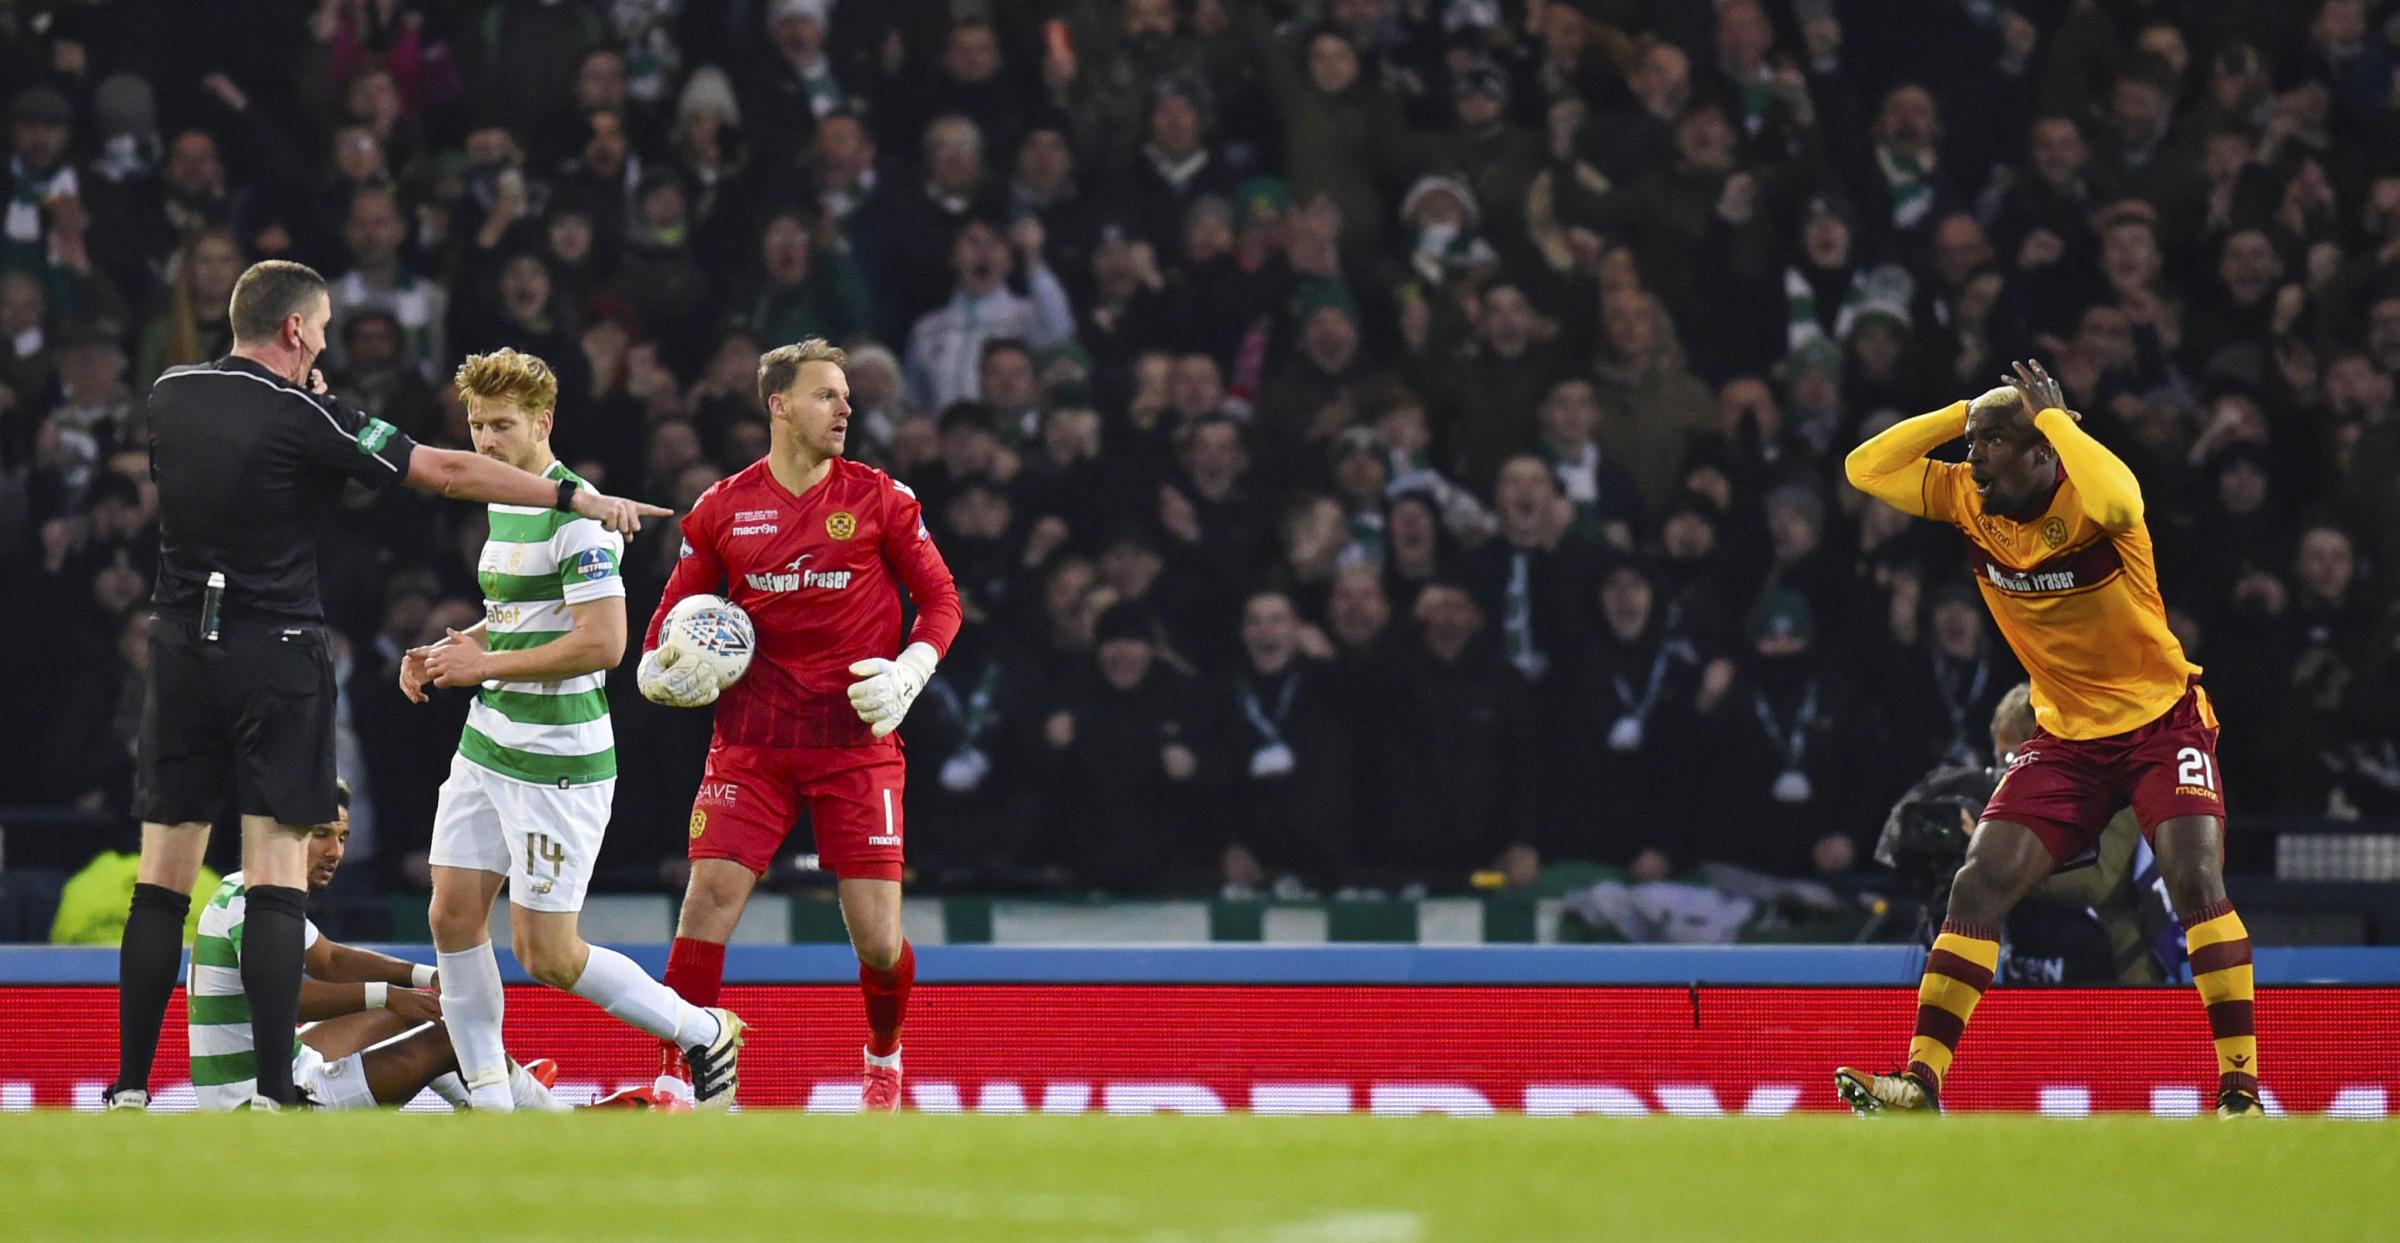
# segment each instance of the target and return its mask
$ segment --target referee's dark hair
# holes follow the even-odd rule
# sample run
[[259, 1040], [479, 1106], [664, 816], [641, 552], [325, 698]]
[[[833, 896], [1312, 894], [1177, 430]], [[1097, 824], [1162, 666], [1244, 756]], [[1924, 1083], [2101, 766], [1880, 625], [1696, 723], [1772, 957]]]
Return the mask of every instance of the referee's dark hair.
[[275, 338], [288, 316], [304, 313], [316, 297], [327, 295], [327, 282], [315, 269], [303, 264], [285, 260], [266, 260], [253, 265], [241, 275], [231, 292], [229, 322], [237, 342], [255, 342]]

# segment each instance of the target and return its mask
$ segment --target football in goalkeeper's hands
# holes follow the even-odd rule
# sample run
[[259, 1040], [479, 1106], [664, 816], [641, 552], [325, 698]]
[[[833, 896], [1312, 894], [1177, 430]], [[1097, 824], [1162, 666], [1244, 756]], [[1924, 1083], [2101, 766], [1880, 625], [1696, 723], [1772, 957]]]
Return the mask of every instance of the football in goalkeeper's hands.
[[720, 688], [731, 686], [745, 674], [756, 647], [752, 621], [741, 607], [721, 597], [704, 593], [685, 597], [671, 609], [662, 627], [659, 645], [662, 653], [672, 651], [675, 665], [695, 664], [713, 674]]

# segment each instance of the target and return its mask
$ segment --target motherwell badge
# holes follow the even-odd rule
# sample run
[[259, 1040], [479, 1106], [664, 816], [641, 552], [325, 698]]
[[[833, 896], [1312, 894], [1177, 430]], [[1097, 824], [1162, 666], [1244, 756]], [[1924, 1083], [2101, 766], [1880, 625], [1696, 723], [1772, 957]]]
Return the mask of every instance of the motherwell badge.
[[857, 520], [851, 512], [844, 510], [834, 512], [828, 516], [825, 523], [827, 534], [835, 540], [848, 540], [856, 534]]
[[707, 821], [707, 814], [705, 810], [694, 810], [691, 815], [689, 825], [689, 835], [691, 839], [697, 840], [704, 834]]
[[2060, 517], [2052, 516], [2043, 523], [2040, 529], [2041, 536], [2049, 548], [2056, 549], [2062, 546], [2068, 538], [2067, 524]]

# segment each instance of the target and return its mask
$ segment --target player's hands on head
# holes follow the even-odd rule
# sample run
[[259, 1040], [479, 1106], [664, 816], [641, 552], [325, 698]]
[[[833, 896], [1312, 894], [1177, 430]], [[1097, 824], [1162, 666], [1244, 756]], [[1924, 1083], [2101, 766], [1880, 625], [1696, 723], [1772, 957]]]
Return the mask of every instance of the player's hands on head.
[[631, 534], [639, 531], [643, 517], [664, 517], [672, 515], [673, 510], [660, 506], [611, 496], [586, 488], [578, 488], [569, 503], [577, 515], [599, 521], [608, 530], [621, 534]]
[[896, 730], [933, 673], [937, 657], [929, 644], [913, 643], [895, 659], [871, 658], [852, 663], [848, 671], [860, 678], [848, 688], [848, 697], [854, 709], [878, 739], [889, 735]]
[[644, 654], [637, 668], [637, 685], [644, 697], [655, 703], [670, 707], [689, 708], [705, 706], [714, 702], [723, 688], [708, 671], [697, 663], [685, 664], [678, 661], [679, 651], [663, 647], [652, 649]]
[[2024, 417], [2028, 422], [2043, 409], [2057, 408], [2079, 422], [2081, 415], [2066, 409], [2063, 389], [2058, 380], [2051, 376], [2038, 361], [2027, 360], [2013, 364], [2013, 374], [2002, 376], [2003, 381], [2018, 391], [2025, 403]]
[[442, 1018], [438, 994], [431, 991], [394, 986], [386, 993], [386, 1008], [396, 1015], [412, 1022], [436, 1022]]

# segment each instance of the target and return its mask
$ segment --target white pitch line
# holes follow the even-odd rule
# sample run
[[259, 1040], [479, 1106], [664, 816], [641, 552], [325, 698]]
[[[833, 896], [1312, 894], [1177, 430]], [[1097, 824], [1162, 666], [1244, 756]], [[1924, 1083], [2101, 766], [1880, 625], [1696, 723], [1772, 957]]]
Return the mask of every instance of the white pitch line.
[[1427, 1237], [1427, 1227], [1418, 1214], [1395, 1211], [1364, 1211], [1335, 1214], [1306, 1220], [1279, 1223], [1260, 1228], [1245, 1227], [1200, 1234], [1175, 1230], [1154, 1231], [1143, 1236], [1143, 1243], [1191, 1243], [1204, 1239], [1212, 1242], [1266, 1240], [1272, 1243], [1419, 1243]]

